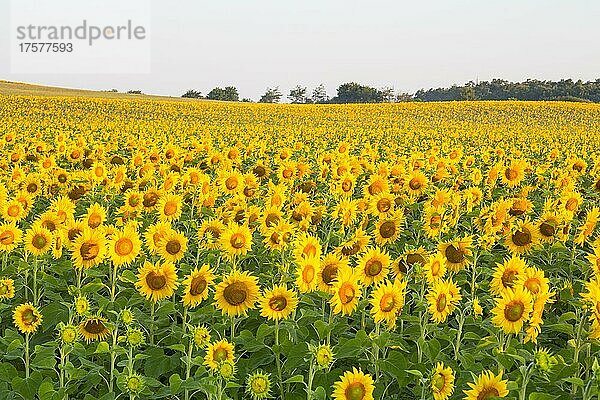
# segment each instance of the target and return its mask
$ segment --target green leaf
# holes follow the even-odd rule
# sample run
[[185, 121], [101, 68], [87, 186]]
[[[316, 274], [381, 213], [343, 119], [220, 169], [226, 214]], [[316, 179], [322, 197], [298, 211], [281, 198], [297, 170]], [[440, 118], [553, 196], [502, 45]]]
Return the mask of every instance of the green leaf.
[[49, 378], [46, 378], [42, 383], [39, 388], [38, 391], [38, 395], [40, 399], [44, 399], [48, 398], [53, 395], [54, 392], [55, 394], [54, 386], [52, 382]]
[[296, 375], [291, 377], [282, 383], [304, 383], [304, 376], [302, 375]]
[[420, 379], [423, 378], [423, 375], [421, 371], [417, 370], [406, 370], [406, 372], [412, 375], [416, 376]]
[[38, 369], [52, 369], [56, 364], [56, 359], [54, 354], [54, 350], [52, 348], [40, 346], [39, 345], [35, 347], [34, 353], [35, 355], [31, 363], [31, 367]]
[[181, 377], [177, 374], [174, 374], [169, 377], [169, 381], [170, 391], [172, 395], [179, 393], [181, 387], [182, 381]]
[[321, 386], [320, 386], [316, 388], [316, 389], [313, 393], [314, 398], [317, 400], [326, 400], [326, 393], [325, 389]]
[[582, 387], [584, 386], [584, 383], [582, 379], [577, 377], [567, 377], [569, 378], [564, 378], [563, 381], [574, 384], [574, 385]]
[[184, 353], [186, 352], [186, 348], [184, 344], [175, 344], [167, 346], [170, 349]]
[[545, 393], [535, 392], [531, 393], [530, 394], [528, 397], [529, 400], [553, 400], [557, 398], [558, 396]]
[[97, 354], [107, 353], [110, 352], [110, 348], [108, 343], [104, 341], [100, 342], [99, 342], [94, 353]]

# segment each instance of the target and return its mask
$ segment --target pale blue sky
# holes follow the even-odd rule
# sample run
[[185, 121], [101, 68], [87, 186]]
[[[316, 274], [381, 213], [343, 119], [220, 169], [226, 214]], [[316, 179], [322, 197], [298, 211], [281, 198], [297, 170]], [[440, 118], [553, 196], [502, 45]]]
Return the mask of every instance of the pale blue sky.
[[0, 78], [61, 86], [97, 89], [140, 89], [147, 93], [177, 95], [192, 87], [206, 93], [214, 86], [235, 85], [242, 96], [257, 99], [267, 86], [279, 85], [284, 95], [298, 83], [311, 88], [323, 82], [331, 96], [340, 83], [354, 81], [379, 87], [386, 86], [409, 92], [422, 88], [445, 86], [477, 79], [501, 78], [510, 80], [570, 78], [588, 80], [600, 78], [600, 0], [522, 0], [482, 1], [470, 0], [420, 1], [376, 0], [364, 1], [342, 0], [306, 0], [297, 2], [278, 0], [189, 0], [165, 1], [151, 0], [151, 74], [87, 74], [11, 75], [7, 57], [9, 42], [8, 0], [0, 0]]

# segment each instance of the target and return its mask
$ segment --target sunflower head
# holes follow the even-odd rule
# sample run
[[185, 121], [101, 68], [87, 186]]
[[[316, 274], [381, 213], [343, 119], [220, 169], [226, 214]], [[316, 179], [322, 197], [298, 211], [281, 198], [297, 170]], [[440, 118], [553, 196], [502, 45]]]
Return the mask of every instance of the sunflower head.
[[35, 332], [40, 325], [42, 321], [42, 316], [36, 307], [30, 303], [26, 303], [20, 305], [15, 308], [13, 315], [13, 320], [17, 328], [23, 333], [29, 334]]
[[80, 333], [83, 337], [88, 343], [92, 341], [99, 341], [103, 340], [109, 336], [111, 332], [106, 325], [107, 320], [105, 318], [98, 316], [90, 316], [84, 320], [80, 323], [79, 328]]
[[269, 374], [265, 373], [261, 371], [256, 371], [248, 376], [246, 383], [246, 392], [255, 400], [264, 399], [270, 396], [271, 383], [270, 379]]

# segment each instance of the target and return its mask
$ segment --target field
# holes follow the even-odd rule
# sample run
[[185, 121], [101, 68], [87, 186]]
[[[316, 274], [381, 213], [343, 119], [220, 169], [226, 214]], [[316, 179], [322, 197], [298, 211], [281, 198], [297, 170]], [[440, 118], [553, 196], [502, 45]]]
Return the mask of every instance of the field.
[[600, 382], [600, 244], [597, 225], [600, 214], [600, 105], [552, 102], [472, 102], [359, 105], [267, 105], [198, 101], [45, 91], [4, 83], [0, 103], [0, 256], [0, 399], [284, 399], [288, 400], [455, 399], [483, 400], [498, 397], [523, 400], [588, 399], [598, 397]]

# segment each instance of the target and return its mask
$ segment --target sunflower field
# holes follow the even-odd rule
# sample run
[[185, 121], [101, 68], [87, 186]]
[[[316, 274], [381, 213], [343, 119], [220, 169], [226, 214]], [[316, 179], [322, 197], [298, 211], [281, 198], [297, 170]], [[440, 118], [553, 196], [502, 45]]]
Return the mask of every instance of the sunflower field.
[[473, 102], [360, 105], [267, 105], [213, 102], [19, 96], [0, 96], [0, 399], [208, 399], [362, 400], [383, 399], [485, 400], [495, 398], [541, 400], [598, 398], [600, 383], [600, 105], [571, 103]]

